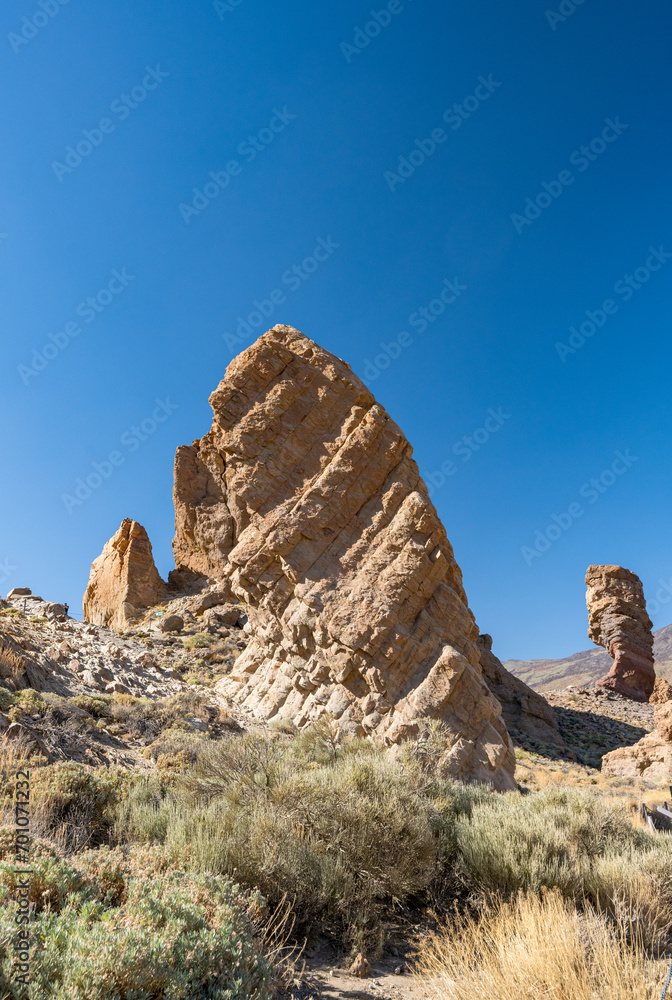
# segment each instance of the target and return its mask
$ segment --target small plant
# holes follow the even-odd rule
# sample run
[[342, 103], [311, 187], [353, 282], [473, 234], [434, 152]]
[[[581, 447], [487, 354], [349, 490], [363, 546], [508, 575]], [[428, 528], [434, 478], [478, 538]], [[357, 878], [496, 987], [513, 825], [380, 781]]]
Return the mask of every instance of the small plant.
[[197, 633], [183, 640], [184, 645], [186, 648], [191, 650], [209, 647], [213, 641], [213, 637], [205, 633]]

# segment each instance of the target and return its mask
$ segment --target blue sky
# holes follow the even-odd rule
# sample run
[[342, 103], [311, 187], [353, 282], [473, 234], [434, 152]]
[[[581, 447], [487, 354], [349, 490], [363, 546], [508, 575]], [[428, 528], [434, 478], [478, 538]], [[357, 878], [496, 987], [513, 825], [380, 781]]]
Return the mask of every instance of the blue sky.
[[[232, 357], [274, 322], [290, 323], [352, 365], [407, 434], [454, 547], [474, 615], [501, 658], [557, 657], [587, 647], [583, 576], [588, 563], [621, 563], [642, 576], [657, 628], [672, 621], [669, 301], [672, 284], [669, 109], [672, 12], [666, 0], [571, 3], [409, 0], [374, 5], [347, 0], [334, 5], [258, 0], [118, 0], [113, 6], [79, 0], [5, 0], [0, 35], [3, 154], [0, 161], [1, 402], [0, 593], [22, 584], [79, 612], [90, 563], [127, 515], [146, 525], [163, 575], [172, 567], [172, 464], [175, 447], [201, 436], [211, 425], [207, 399]], [[73, 504], [78, 480], [101, 483]]]

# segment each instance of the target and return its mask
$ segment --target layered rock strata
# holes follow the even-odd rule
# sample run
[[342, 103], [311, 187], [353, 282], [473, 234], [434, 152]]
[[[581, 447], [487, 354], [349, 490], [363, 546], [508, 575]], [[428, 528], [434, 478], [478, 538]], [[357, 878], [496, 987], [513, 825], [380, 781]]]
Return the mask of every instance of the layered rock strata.
[[507, 670], [492, 651], [492, 636], [484, 634], [479, 636], [480, 660], [484, 678], [489, 689], [501, 705], [503, 719], [510, 734], [526, 736], [543, 743], [564, 747], [564, 741], [559, 729], [554, 711], [545, 698]]
[[620, 566], [612, 565], [595, 565], [588, 568], [586, 575], [587, 594], [586, 598], [589, 616], [588, 636], [595, 643], [606, 648], [614, 662], [608, 674], [598, 680], [595, 684], [635, 700], [646, 701], [653, 692], [655, 680], [653, 649], [652, 624], [647, 614], [642, 583], [634, 573]]
[[249, 642], [230, 675], [219, 681], [218, 691], [266, 720], [290, 718], [300, 727], [329, 714], [345, 733], [377, 735], [391, 745], [419, 735], [428, 719], [442, 720], [451, 734], [447, 754], [448, 771], [465, 780], [487, 781], [499, 789], [513, 788], [514, 753], [498, 704], [482, 677], [477, 627], [468, 605], [458, 565], [403, 433], [347, 364], [289, 326], [276, 326], [230, 363], [224, 379], [209, 398], [215, 415], [211, 431], [191, 445], [178, 448], [175, 464], [175, 580], [201, 579], [246, 605]]
[[124, 519], [117, 533], [106, 543], [100, 556], [92, 563], [89, 583], [84, 596], [83, 609], [85, 619], [99, 625], [122, 628], [129, 624], [146, 608], [155, 605], [166, 598], [166, 585], [160, 576], [154, 562], [151, 545], [144, 527], [131, 519]]

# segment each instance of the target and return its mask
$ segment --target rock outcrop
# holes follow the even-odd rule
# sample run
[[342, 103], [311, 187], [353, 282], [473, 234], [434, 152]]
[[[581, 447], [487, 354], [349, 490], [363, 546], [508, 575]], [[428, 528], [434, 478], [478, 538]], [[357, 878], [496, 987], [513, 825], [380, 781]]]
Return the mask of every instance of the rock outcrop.
[[134, 620], [143, 610], [156, 604], [165, 599], [166, 587], [155, 566], [150, 542], [144, 527], [131, 519], [124, 519], [117, 533], [106, 543], [100, 556], [92, 563], [90, 577], [83, 603], [84, 618], [98, 625], [122, 628]]
[[647, 614], [642, 583], [634, 573], [622, 567], [614, 565], [593, 566], [588, 567], [586, 577], [589, 624], [588, 636], [595, 643], [606, 648], [614, 662], [609, 673], [595, 682], [600, 686], [635, 700], [647, 701], [653, 691], [655, 679], [653, 649], [652, 624]]
[[649, 702], [654, 705], [672, 701], [672, 687], [666, 680], [661, 677], [656, 677], [654, 685], [653, 691], [649, 698]]
[[514, 753], [499, 707], [482, 677], [477, 628], [463, 589], [461, 572], [403, 433], [347, 364], [289, 326], [276, 326], [230, 363], [224, 379], [209, 398], [214, 414], [213, 428], [201, 439], [178, 449], [175, 462], [176, 568], [170, 582], [199, 579], [245, 605], [249, 642], [230, 675], [218, 682], [218, 692], [266, 720], [289, 718], [300, 728], [326, 714], [336, 719], [342, 732], [377, 735], [391, 745], [420, 735], [427, 720], [442, 720], [451, 734], [444, 764], [458, 778], [488, 782], [500, 789], [514, 788]]
[[500, 703], [504, 720], [510, 734], [514, 737], [520, 734], [546, 744], [551, 743], [563, 748], [564, 742], [559, 729], [554, 711], [545, 698], [507, 670], [492, 651], [492, 636], [484, 634], [479, 636], [480, 659], [483, 675], [490, 691]]
[[649, 733], [633, 746], [620, 748], [604, 755], [602, 762], [602, 771], [627, 778], [641, 778], [647, 781], [663, 783], [667, 785], [672, 784], [672, 700], [656, 705], [654, 710], [655, 730]]

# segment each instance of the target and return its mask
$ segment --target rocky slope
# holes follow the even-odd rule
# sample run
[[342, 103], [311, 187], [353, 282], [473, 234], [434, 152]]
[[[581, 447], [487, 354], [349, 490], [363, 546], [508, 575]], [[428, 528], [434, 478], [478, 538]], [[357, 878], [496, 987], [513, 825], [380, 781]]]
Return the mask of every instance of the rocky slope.
[[[482, 677], [477, 627], [467, 602], [458, 565], [403, 433], [347, 364], [289, 326], [276, 326], [230, 363], [223, 380], [209, 398], [214, 416], [212, 428], [203, 438], [178, 449], [175, 464], [175, 569], [168, 579], [173, 595], [213, 584], [225, 599], [245, 602], [249, 643], [231, 673], [217, 684], [218, 693], [265, 720], [291, 719], [299, 728], [329, 714], [345, 733], [379, 735], [390, 745], [418, 736], [427, 720], [442, 720], [449, 734], [444, 767], [458, 778], [490, 782], [499, 788], [513, 788], [514, 752], [497, 704]], [[94, 566], [86, 600], [88, 616], [129, 615], [131, 584], [115, 552], [121, 547], [113, 540]], [[149, 569], [142, 558], [143, 582]]]
[[[74, 620], [63, 614], [53, 614], [54, 605], [31, 593], [8, 597], [0, 606], [0, 733], [34, 746], [49, 762], [68, 759], [95, 766], [117, 764], [127, 767], [150, 767], [159, 757], [197, 749], [198, 740], [240, 725], [230, 715], [226, 700], [211, 690], [217, 679], [229, 671], [246, 642], [239, 624], [224, 625], [213, 620], [205, 623], [189, 610], [187, 598], [156, 612], [148, 624], [122, 632]], [[182, 628], [179, 636], [163, 633], [158, 626], [166, 613], [176, 608], [181, 611]], [[244, 723], [244, 712], [236, 715]]]

